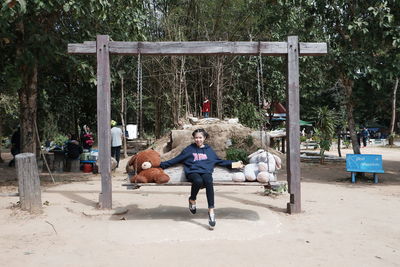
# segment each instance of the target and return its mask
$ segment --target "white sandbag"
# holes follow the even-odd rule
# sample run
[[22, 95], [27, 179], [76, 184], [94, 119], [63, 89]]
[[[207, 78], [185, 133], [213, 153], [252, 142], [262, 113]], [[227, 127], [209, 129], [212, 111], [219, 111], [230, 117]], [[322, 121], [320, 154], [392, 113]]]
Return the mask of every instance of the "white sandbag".
[[264, 172], [260, 172], [257, 176], [257, 181], [261, 183], [266, 183], [272, 181], [276, 181], [276, 178], [274, 174], [273, 173], [262, 171]]
[[246, 177], [245, 177], [244, 173], [240, 172], [235, 172], [237, 173], [233, 173], [232, 176], [232, 181], [237, 182], [244, 182], [246, 181]]
[[276, 168], [276, 162], [274, 157], [273, 154], [272, 154], [268, 152], [261, 153], [258, 157], [260, 161], [259, 162], [259, 171], [275, 172]]
[[258, 169], [258, 165], [255, 163], [251, 163], [253, 164], [247, 164], [244, 169], [244, 174], [247, 181], [256, 181], [256, 178], [259, 172]]
[[278, 170], [282, 168], [282, 162], [281, 158], [275, 155], [273, 155], [275, 160], [276, 168]]

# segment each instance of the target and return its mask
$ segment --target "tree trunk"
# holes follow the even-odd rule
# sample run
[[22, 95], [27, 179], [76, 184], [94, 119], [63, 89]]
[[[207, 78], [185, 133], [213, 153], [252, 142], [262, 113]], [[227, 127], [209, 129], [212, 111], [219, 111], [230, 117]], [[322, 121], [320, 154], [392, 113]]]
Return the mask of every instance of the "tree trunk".
[[357, 138], [357, 134], [355, 130], [355, 123], [353, 115], [354, 106], [352, 100], [352, 95], [353, 81], [343, 75], [342, 74], [341, 80], [345, 94], [345, 103], [347, 115], [348, 125], [349, 130], [354, 154], [361, 154], [360, 149]]
[[[37, 114], [37, 76], [38, 68], [36, 59], [32, 59], [32, 61], [21, 65], [20, 70], [22, 83], [22, 87], [18, 91], [20, 110], [21, 146], [21, 153], [26, 152], [30, 152], [36, 154], [36, 141], [35, 126]], [[22, 20], [16, 24], [16, 33], [17, 37], [16, 44], [16, 58], [21, 60], [25, 52], [24, 35], [24, 24]]]
[[179, 107], [180, 101], [180, 93], [178, 89], [179, 89], [179, 76], [177, 66], [177, 59], [176, 55], [171, 57], [172, 67], [172, 71], [174, 74], [174, 79], [171, 88], [172, 93], [171, 108], [173, 122], [174, 126], [178, 126], [179, 122], [179, 118], [180, 106]]
[[23, 87], [19, 89], [18, 93], [19, 97], [20, 107], [20, 114], [21, 136], [21, 153], [25, 153], [28, 152], [36, 154], [36, 141], [35, 124], [37, 116], [37, 64], [38, 63], [34, 62], [32, 68], [27, 68], [27, 72], [23, 73]]
[[394, 145], [394, 136], [395, 132], [394, 130], [395, 126], [396, 114], [396, 104], [397, 90], [399, 82], [399, 78], [397, 77], [393, 88], [392, 97], [392, 114], [390, 126], [389, 145]]
[[184, 92], [185, 96], [185, 118], [189, 117], [190, 112], [191, 114], [190, 107], [189, 98], [187, 85], [186, 81], [185, 62], [185, 57], [181, 57], [181, 69], [180, 74], [181, 78], [180, 80], [183, 87]]
[[154, 98], [155, 108], [155, 135], [156, 139], [159, 139], [161, 136], [161, 128], [162, 108], [161, 95], [157, 96], [156, 94]]
[[2, 120], [3, 122], [2, 114], [3, 114], [5, 113], [1, 113], [0, 116], [0, 163], [2, 163], [5, 161], [2, 158], [1, 152], [2, 148], [2, 141], [1, 137], [3, 136], [3, 124]]
[[217, 79], [216, 85], [217, 103], [217, 117], [220, 119], [224, 118], [223, 117], [223, 58], [219, 56], [217, 58], [217, 71], [216, 75], [217, 75], [216, 79]]

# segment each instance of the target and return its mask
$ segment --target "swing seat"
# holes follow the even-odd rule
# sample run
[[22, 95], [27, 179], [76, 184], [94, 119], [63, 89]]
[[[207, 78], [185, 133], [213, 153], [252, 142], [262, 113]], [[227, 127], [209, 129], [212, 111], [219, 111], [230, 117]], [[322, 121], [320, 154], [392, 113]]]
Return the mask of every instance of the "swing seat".
[[[266, 189], [272, 189], [279, 188], [286, 185], [288, 183], [285, 181], [272, 181], [267, 183], [251, 182], [231, 182], [224, 181], [220, 182], [213, 182], [214, 186], [262, 186]], [[124, 186], [129, 190], [133, 190], [138, 189], [143, 186], [191, 186], [191, 182], [170, 182], [162, 184], [150, 183], [125, 183], [121, 185]]]
[[[271, 181], [267, 183], [261, 183], [256, 181], [252, 182], [236, 182], [232, 181], [232, 174], [239, 171], [237, 170], [229, 170], [223, 167], [215, 166], [213, 175], [214, 179], [213, 184], [216, 186], [262, 186], [267, 189], [272, 189], [281, 187], [288, 184], [286, 181]], [[169, 182], [164, 184], [148, 183], [125, 183], [121, 185], [126, 187], [132, 190], [137, 189], [143, 186], [191, 186], [191, 182], [187, 181], [186, 177], [184, 173], [182, 163], [164, 170], [171, 178]], [[128, 173], [127, 179], [129, 182], [134, 173]], [[273, 174], [276, 176], [276, 173]]]

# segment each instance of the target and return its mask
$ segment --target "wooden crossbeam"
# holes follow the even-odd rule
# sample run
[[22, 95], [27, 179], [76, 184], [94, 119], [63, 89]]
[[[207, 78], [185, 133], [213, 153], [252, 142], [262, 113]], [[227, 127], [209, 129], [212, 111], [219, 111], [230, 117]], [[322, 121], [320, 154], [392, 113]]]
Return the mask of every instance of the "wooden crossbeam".
[[[138, 55], [139, 53], [143, 55], [200, 55], [256, 55], [260, 54], [264, 56], [272, 56], [287, 55], [288, 51], [287, 46], [287, 42], [204, 42], [121, 42], [109, 41], [109, 50], [110, 54], [127, 55]], [[327, 44], [314, 42], [299, 42], [299, 52], [300, 56], [322, 55], [327, 54]], [[68, 44], [68, 53], [73, 54], [96, 54], [96, 41], [88, 41], [83, 43]]]

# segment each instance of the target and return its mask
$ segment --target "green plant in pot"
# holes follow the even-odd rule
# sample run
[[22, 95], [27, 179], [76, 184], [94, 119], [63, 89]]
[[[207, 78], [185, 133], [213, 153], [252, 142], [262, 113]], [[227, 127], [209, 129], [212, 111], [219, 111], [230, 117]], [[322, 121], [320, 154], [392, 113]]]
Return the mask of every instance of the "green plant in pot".
[[60, 134], [55, 136], [53, 141], [55, 146], [53, 150], [63, 150], [63, 147], [68, 140], [68, 138], [64, 135], [63, 135]]

